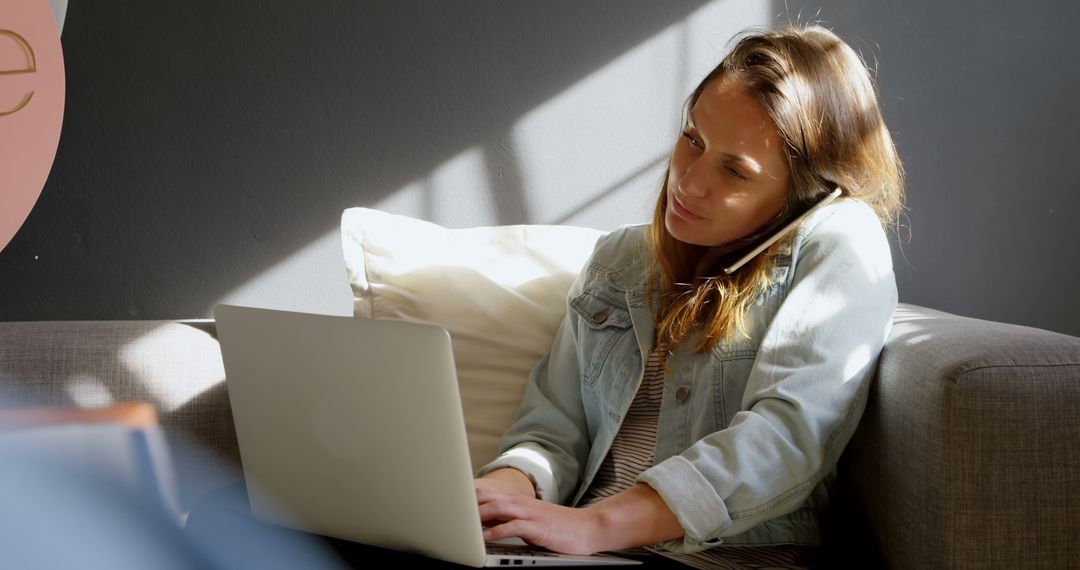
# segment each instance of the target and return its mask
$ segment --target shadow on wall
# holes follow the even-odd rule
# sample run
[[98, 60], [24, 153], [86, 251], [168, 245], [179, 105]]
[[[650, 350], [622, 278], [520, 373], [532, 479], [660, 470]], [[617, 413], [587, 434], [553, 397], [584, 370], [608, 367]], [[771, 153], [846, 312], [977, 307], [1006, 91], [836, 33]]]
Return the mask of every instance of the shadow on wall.
[[[509, 128], [521, 115], [640, 42], [704, 5], [699, 2], [504, 3], [496, 2], [295, 3], [242, 1], [223, 4], [203, 0], [136, 5], [120, 2], [72, 3], [67, 12], [64, 36], [69, 101], [55, 167], [35, 211], [0, 259], [0, 320], [182, 318], [203, 315], [209, 304], [334, 227], [343, 206], [370, 204], [471, 146], [506, 147]], [[504, 163], [488, 173], [499, 193], [494, 214], [498, 223], [527, 222], [531, 216], [520, 193], [522, 174]]]

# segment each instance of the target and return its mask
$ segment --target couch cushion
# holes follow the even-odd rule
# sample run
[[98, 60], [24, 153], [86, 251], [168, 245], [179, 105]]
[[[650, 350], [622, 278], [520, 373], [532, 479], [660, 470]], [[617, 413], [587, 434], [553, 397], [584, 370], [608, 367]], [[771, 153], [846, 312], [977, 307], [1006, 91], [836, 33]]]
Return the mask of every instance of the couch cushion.
[[843, 463], [890, 567], [907, 568], [951, 567], [1065, 568], [1080, 558], [1080, 421], [1080, 338], [1033, 328], [962, 317], [903, 304], [897, 310], [894, 329], [884, 349], [868, 407]]
[[354, 208], [344, 211], [341, 226], [346, 269], [354, 297], [354, 315], [361, 318], [398, 319], [445, 326], [452, 338], [473, 467], [479, 467], [494, 458], [502, 434], [514, 418], [529, 371], [549, 348], [557, 327], [566, 310], [566, 294], [602, 231], [570, 226], [516, 225], [452, 229], [421, 220], [365, 208]]

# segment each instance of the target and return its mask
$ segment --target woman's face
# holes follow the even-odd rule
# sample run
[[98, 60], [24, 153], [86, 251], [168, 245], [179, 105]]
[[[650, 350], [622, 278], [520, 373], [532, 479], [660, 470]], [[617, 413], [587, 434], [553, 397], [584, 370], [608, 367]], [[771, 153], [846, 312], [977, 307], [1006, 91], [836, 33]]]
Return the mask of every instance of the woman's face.
[[719, 246], [749, 235], [777, 216], [787, 202], [790, 173], [781, 145], [782, 140], [773, 122], [761, 104], [736, 80], [714, 80], [705, 88], [689, 113], [688, 120], [671, 156], [667, 180], [666, 228], [673, 237], [687, 243], [704, 246]]

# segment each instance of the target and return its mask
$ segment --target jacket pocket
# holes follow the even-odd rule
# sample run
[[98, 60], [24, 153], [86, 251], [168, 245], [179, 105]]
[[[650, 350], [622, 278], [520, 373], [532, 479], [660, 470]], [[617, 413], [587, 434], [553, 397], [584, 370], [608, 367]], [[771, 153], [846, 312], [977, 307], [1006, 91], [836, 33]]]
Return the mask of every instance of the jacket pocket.
[[611, 300], [589, 291], [571, 300], [570, 307], [578, 316], [582, 324], [579, 328], [579, 355], [585, 383], [590, 384], [596, 381], [608, 360], [615, 344], [631, 331], [631, 318], [625, 303]]
[[715, 377], [716, 384], [714, 388], [717, 429], [724, 429], [728, 427], [736, 414], [742, 410], [742, 403], [745, 392], [746, 385], [754, 363], [754, 357], [739, 357], [737, 358], [728, 358], [717, 362], [717, 373]]

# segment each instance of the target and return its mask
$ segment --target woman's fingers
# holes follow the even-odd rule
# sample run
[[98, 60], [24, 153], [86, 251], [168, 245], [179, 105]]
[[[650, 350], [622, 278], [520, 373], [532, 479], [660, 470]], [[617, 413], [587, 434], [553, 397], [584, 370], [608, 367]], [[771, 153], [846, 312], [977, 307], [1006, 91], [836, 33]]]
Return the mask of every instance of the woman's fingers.
[[505, 522], [487, 528], [484, 532], [484, 536], [485, 540], [499, 540], [507, 538], [517, 537], [531, 544], [535, 544], [538, 542], [529, 538], [532, 534], [528, 522], [518, 519]]
[[487, 528], [484, 535], [486, 540], [496, 540], [512, 537], [518, 537], [531, 544], [542, 546], [554, 551], [581, 554], [595, 553], [595, 548], [589, 545], [590, 528], [591, 520], [582, 510], [548, 503], [536, 499], [501, 493], [478, 492], [479, 511], [483, 523]]
[[526, 499], [522, 497], [503, 493], [487, 492], [478, 492], [478, 499], [481, 522], [487, 523], [492, 522], [507, 521], [520, 518], [527, 518], [530, 511], [525, 504], [527, 501], [540, 502], [534, 499]]
[[538, 544], [542, 541], [537, 539], [537, 525], [535, 519], [542, 515], [543, 502], [533, 499], [526, 499], [522, 497], [500, 493], [478, 493], [480, 517], [483, 524], [488, 527], [484, 533], [484, 539], [489, 540], [497, 540], [513, 537], [518, 537], [532, 544]]

